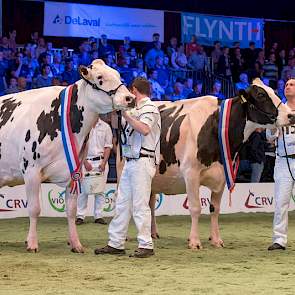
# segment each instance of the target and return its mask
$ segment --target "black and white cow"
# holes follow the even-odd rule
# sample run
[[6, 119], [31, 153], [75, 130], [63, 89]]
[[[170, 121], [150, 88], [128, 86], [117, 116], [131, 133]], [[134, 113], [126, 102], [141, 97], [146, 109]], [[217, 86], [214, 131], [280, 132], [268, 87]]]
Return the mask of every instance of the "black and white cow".
[[[189, 247], [193, 249], [201, 249], [198, 225], [198, 221], [201, 213], [201, 207], [199, 197], [199, 188], [201, 184], [212, 190], [211, 199], [211, 231], [210, 235], [212, 245], [219, 247], [223, 246], [223, 242], [220, 236], [218, 221], [221, 199], [225, 185], [225, 178], [220, 156], [220, 148], [218, 138], [218, 125], [220, 110], [220, 101], [210, 95], [202, 98], [185, 100], [174, 102], [158, 102], [157, 105], [160, 111], [162, 124], [161, 137], [161, 161], [156, 175], [152, 182], [152, 195], [160, 192], [170, 195], [187, 193], [189, 208], [192, 222], [189, 238]], [[252, 85], [238, 97], [232, 98], [232, 107], [230, 115], [229, 138], [231, 148], [232, 157], [257, 127], [270, 127], [294, 124], [295, 116], [288, 107], [281, 102], [272, 89], [264, 85], [259, 79], [255, 79]], [[152, 215], [152, 235], [156, 237], [156, 226], [154, 212], [155, 197], [153, 195], [151, 199]], [[118, 174], [120, 175], [120, 165]]]
[[[30, 218], [30, 226], [27, 238], [27, 251], [38, 251], [38, 243], [36, 226], [40, 210], [39, 195], [41, 183], [54, 183], [66, 188], [66, 199], [69, 230], [69, 242], [74, 252], [84, 252], [79, 240], [75, 224], [76, 206], [76, 196], [69, 193], [70, 174], [65, 157], [61, 136], [61, 91], [65, 88], [57, 86], [32, 90], [0, 97], [0, 187], [25, 184]], [[89, 67], [81, 67], [80, 72], [83, 79], [76, 82], [73, 87], [70, 111], [70, 124], [75, 137], [80, 161], [87, 151], [82, 149], [83, 143], [99, 114], [107, 113], [115, 109], [126, 109], [134, 106], [134, 97], [121, 82], [119, 73], [106, 65], [102, 60], [94, 60]]]

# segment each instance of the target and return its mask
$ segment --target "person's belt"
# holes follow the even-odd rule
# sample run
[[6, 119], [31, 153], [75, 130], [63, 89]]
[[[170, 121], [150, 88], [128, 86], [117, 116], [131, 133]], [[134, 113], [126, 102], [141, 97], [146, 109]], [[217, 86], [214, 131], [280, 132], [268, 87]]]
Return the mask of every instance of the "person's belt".
[[285, 155], [281, 157], [288, 158], [295, 159], [295, 154], [290, 154], [292, 155]]
[[138, 160], [140, 158], [145, 157], [154, 159], [154, 156], [140, 153], [139, 158], [126, 158], [126, 160], [127, 162], [133, 160]]
[[98, 157], [91, 158], [87, 158], [87, 160], [94, 161], [96, 161], [104, 159], [104, 157], [102, 156], [96, 156]]

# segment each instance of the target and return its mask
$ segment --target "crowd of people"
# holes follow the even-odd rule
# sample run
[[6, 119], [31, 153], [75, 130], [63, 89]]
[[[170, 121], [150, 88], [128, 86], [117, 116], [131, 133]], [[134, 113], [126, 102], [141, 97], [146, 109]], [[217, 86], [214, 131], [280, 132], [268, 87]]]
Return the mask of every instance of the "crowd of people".
[[[26, 90], [54, 85], [69, 85], [80, 79], [78, 70], [80, 65], [88, 65], [95, 59], [100, 58], [104, 60], [106, 64], [120, 72], [122, 81], [129, 86], [136, 77], [143, 77], [149, 80], [151, 87], [151, 99], [159, 101], [164, 100], [176, 101], [182, 99], [211, 95], [223, 100], [227, 98], [221, 80], [225, 80], [232, 85], [236, 92], [242, 89], [246, 89], [253, 78], [260, 77], [265, 84], [273, 88], [282, 101], [286, 102], [284, 91], [286, 81], [290, 78], [295, 76], [295, 47], [287, 52], [282, 45], [274, 42], [270, 48], [262, 49], [256, 47], [254, 42], [250, 42], [248, 48], [242, 49], [239, 42], [234, 42], [232, 47], [222, 46], [221, 41], [215, 41], [213, 47], [202, 46], [194, 35], [188, 44], [183, 44], [175, 37], [171, 37], [166, 47], [161, 41], [158, 33], [153, 34], [151, 42], [139, 44], [131, 41], [129, 37], [124, 37], [121, 43], [116, 46], [103, 33], [98, 39], [91, 37], [83, 41], [76, 50], [70, 51], [66, 46], [56, 50], [53, 43], [45, 40], [38, 32], [33, 32], [29, 41], [22, 47], [17, 45], [17, 30], [12, 30], [7, 37], [2, 37], [0, 44], [0, 95], [9, 94]], [[274, 145], [267, 142], [265, 138], [265, 130], [256, 132], [242, 153], [241, 167], [237, 179], [241, 181], [272, 181], [274, 158]], [[209, 74], [216, 77], [209, 86], [204, 84], [204, 77]], [[268, 157], [272, 161], [265, 161]]]

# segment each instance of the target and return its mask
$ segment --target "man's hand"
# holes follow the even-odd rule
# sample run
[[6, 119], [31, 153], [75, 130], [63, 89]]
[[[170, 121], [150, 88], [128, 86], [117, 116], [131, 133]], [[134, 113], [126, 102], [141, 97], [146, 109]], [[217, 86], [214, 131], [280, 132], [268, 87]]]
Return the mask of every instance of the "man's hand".
[[106, 162], [102, 161], [99, 165], [98, 167], [101, 172], [104, 172], [105, 170]]
[[84, 162], [84, 166], [86, 170], [87, 171], [91, 171], [93, 168], [90, 162], [86, 160]]

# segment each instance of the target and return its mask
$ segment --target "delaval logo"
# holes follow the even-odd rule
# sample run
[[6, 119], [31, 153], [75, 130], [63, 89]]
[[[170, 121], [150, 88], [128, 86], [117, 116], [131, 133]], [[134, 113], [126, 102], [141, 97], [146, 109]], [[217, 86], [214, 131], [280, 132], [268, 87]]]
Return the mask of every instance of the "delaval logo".
[[[0, 194], [0, 212], [5, 212], [14, 211], [17, 209], [27, 208], [27, 200], [21, 199], [22, 198], [12, 199], [6, 199], [5, 201], [5, 196], [2, 194]], [[4, 203], [4, 206], [1, 205], [1, 203]]]
[[53, 195], [52, 190], [53, 192], [52, 188], [48, 193], [48, 199], [51, 206], [55, 211], [60, 212], [60, 213], [65, 212], [65, 190], [61, 192], [58, 192], [58, 195]]
[[255, 208], [263, 208], [266, 206], [272, 206], [273, 202], [273, 197], [256, 196], [254, 193], [249, 190], [249, 194], [245, 202], [245, 207], [250, 209]]
[[81, 18], [80, 16], [74, 17], [67, 15], [63, 17], [59, 16], [61, 15], [56, 15], [53, 21], [54, 24], [59, 24], [59, 25], [63, 24], [68, 25], [75, 25], [84, 26], [95, 27], [99, 27], [100, 25], [100, 18], [94, 19]]

